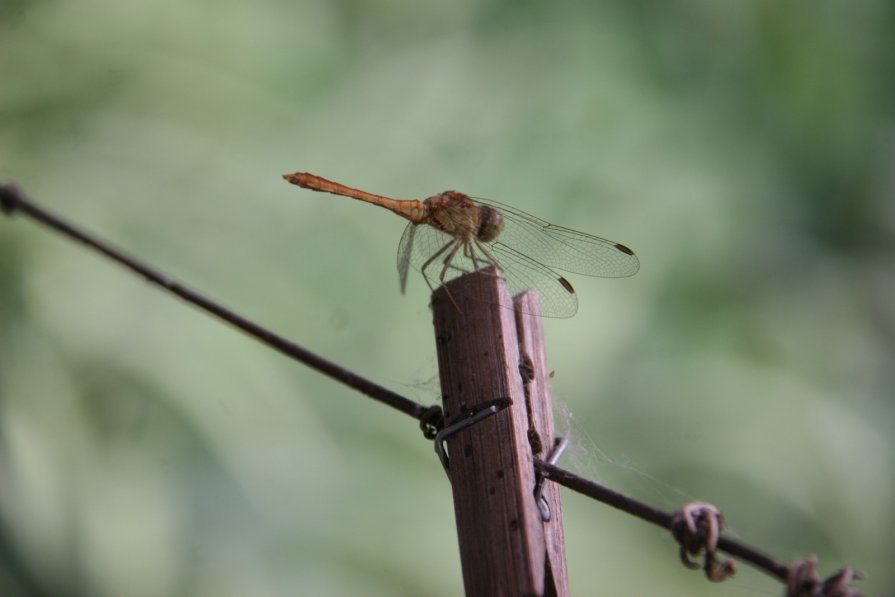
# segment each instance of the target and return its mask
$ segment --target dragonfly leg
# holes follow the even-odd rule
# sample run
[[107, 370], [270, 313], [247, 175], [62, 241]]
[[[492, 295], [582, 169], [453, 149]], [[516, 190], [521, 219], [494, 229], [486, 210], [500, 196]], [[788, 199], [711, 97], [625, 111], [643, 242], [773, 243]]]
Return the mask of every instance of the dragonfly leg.
[[491, 265], [497, 268], [500, 268], [500, 265], [498, 261], [491, 252], [490, 252], [485, 244], [477, 239], [475, 239], [475, 243], [478, 249], [482, 251], [485, 256], [487, 262]]
[[463, 242], [463, 256], [468, 259], [472, 262], [474, 271], [479, 272], [478, 261], [472, 249], [472, 243], [468, 242]]
[[[502, 271], [500, 264], [494, 256], [482, 242], [475, 238], [475, 243], [477, 248], [483, 253], [485, 257], [482, 261], [489, 265], [494, 267], [497, 271]], [[478, 265], [478, 258], [474, 258], [474, 262]]]
[[[443, 262], [443, 266], [439, 276], [439, 280], [442, 285], [444, 284], [446, 275], [448, 271], [452, 266], [452, 262], [462, 244], [465, 247], [465, 243], [461, 240], [457, 240], [454, 246], [445, 258]], [[464, 255], [465, 253], [465, 248], [464, 249]]]
[[[472, 262], [474, 271], [478, 272], [482, 269], [481, 264], [489, 264], [489, 261], [478, 256], [475, 251], [472, 242], [468, 243], [465, 243], [464, 250], [464, 256]], [[475, 244], [479, 244], [477, 240]]]
[[[447, 272], [452, 266], [452, 262], [457, 252], [463, 244], [465, 253], [465, 243], [458, 238], [454, 243], [453, 247], [444, 259], [442, 268], [439, 276], [439, 280], [442, 286], [444, 285]], [[457, 310], [460, 311], [459, 306], [449, 290], [445, 287], [445, 291], [448, 297]]]
[[[424, 262], [420, 268], [420, 270], [431, 291], [435, 290], [426, 272], [426, 271], [432, 264], [438, 258], [456, 242], [453, 239], [445, 244], [428, 259]], [[443, 272], [441, 278], [443, 283]]]
[[[444, 245], [422, 264], [420, 270], [423, 275], [424, 279], [433, 293], [435, 289], [426, 271], [446, 250], [451, 249], [444, 261], [444, 265], [439, 276], [439, 281], [443, 286], [445, 274], [449, 264], [457, 250], [459, 241], [455, 239], [453, 239]], [[460, 311], [459, 306], [449, 291], [445, 289], [446, 294], [451, 302], [458, 311]]]

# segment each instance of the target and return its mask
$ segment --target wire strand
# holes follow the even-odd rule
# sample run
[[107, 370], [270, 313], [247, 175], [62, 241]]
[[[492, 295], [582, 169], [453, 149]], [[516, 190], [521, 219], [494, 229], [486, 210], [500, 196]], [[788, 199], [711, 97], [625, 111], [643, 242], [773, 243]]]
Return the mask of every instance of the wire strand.
[[379, 385], [312, 352], [297, 344], [239, 315], [197, 292], [160, 273], [107, 243], [65, 221], [28, 200], [16, 185], [9, 184], [0, 187], [0, 208], [9, 216], [21, 212], [59, 232], [99, 252], [124, 266], [151, 282], [171, 292], [186, 301], [230, 324], [274, 349], [370, 397], [418, 419], [427, 413], [428, 408]]

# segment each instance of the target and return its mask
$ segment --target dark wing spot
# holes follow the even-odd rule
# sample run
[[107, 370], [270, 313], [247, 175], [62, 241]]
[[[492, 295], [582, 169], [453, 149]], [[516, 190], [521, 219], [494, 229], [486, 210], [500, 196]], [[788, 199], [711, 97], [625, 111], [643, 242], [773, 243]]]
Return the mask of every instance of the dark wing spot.
[[559, 277], [558, 282], [563, 286], [565, 290], [571, 294], [574, 294], [575, 292], [570, 282], [563, 277]]
[[614, 247], [625, 253], [629, 255], [633, 256], [634, 254], [633, 250], [632, 250], [626, 246], [619, 243], [615, 243]]

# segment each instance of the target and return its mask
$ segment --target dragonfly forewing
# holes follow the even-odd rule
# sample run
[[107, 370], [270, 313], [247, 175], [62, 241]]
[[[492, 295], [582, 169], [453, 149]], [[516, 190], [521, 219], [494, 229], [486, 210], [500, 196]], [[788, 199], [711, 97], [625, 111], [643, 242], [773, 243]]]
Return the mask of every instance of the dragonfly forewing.
[[505, 245], [512, 250], [523, 254], [544, 266], [578, 274], [600, 277], [626, 277], [634, 275], [639, 269], [639, 260], [629, 248], [613, 241], [552, 224], [527, 213], [494, 201], [473, 197], [475, 203], [489, 206], [500, 211], [505, 221], [505, 227], [495, 243]]

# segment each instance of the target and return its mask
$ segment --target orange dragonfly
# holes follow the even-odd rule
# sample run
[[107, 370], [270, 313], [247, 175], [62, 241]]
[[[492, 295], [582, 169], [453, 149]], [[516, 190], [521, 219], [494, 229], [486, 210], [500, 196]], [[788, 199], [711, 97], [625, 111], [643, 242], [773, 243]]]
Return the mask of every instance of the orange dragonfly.
[[348, 187], [313, 174], [298, 172], [282, 175], [287, 181], [304, 188], [353, 198], [383, 207], [410, 221], [402, 236], [398, 251], [398, 266], [401, 292], [405, 292], [408, 270], [411, 265], [421, 273], [432, 291], [434, 279], [442, 284], [462, 275], [492, 266], [501, 270], [511, 296], [530, 288], [539, 293], [543, 317], [571, 317], [577, 310], [577, 298], [571, 283], [553, 269], [596, 277], [628, 277], [639, 270], [639, 260], [632, 250], [622, 244], [552, 224], [504, 204], [469, 196], [455, 191], [446, 191], [423, 200], [398, 200]]

